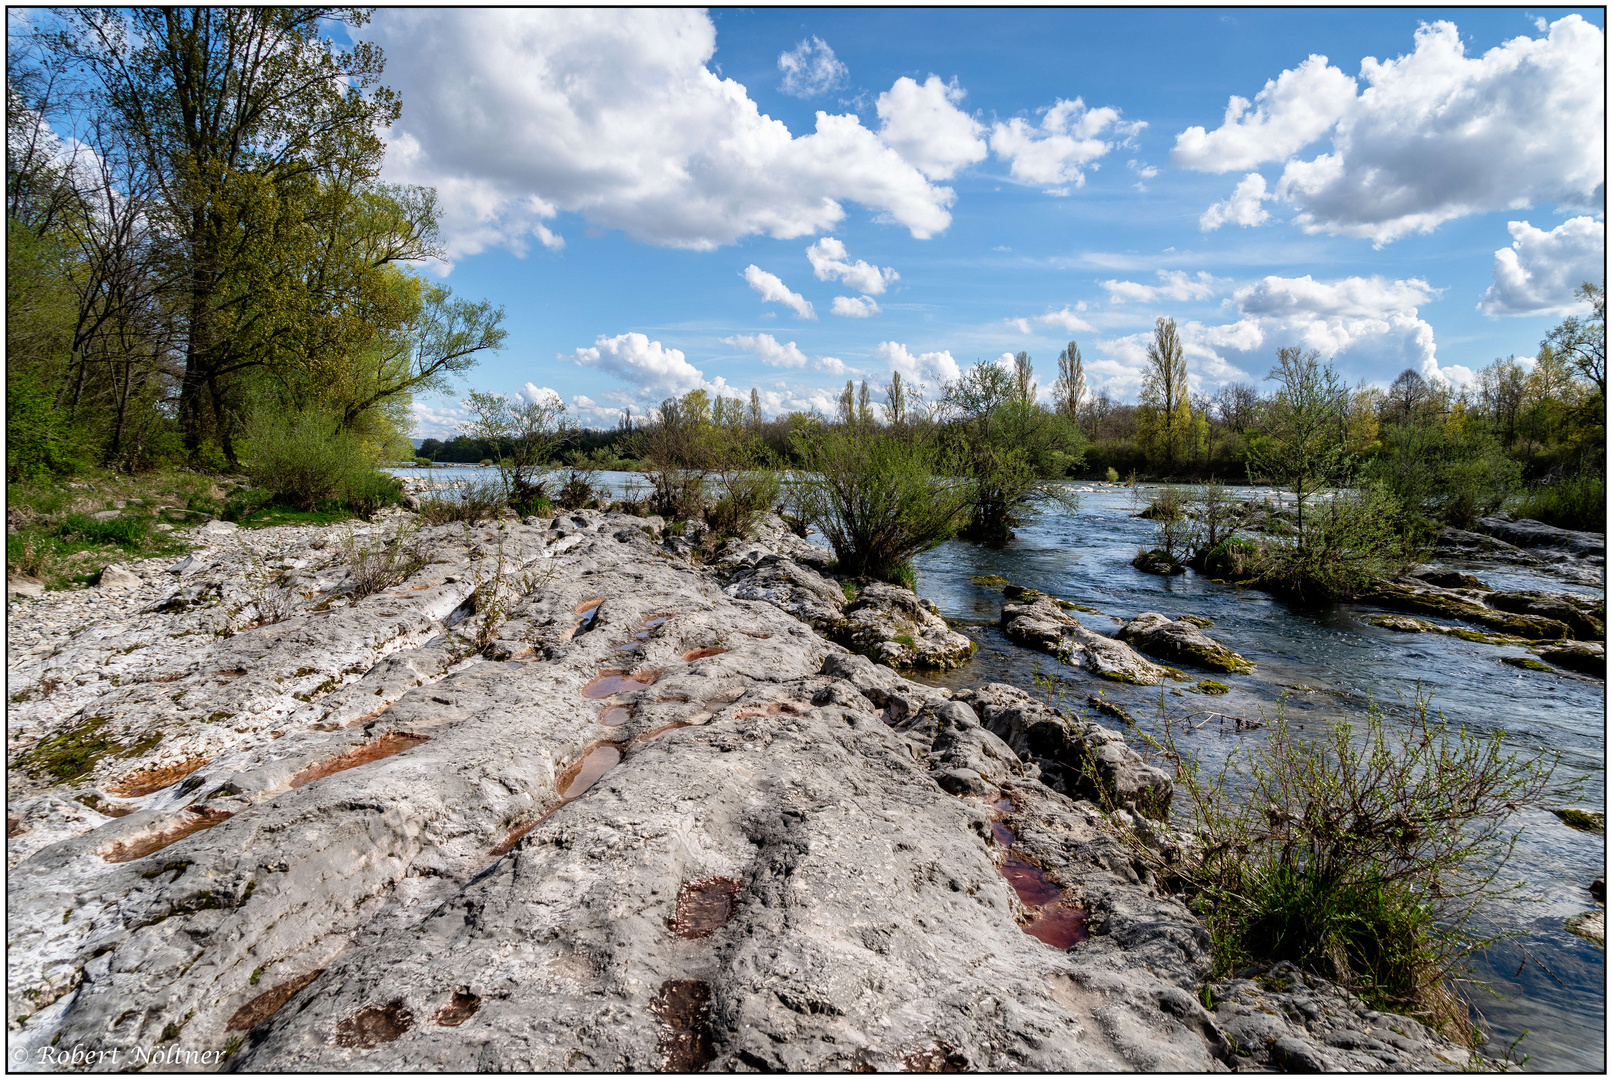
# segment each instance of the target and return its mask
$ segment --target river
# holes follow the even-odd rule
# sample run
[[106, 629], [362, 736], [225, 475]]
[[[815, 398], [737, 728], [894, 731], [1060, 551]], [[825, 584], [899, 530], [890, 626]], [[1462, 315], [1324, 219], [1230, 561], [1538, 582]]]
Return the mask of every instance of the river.
[[[1106, 682], [1008, 642], [996, 627], [1001, 589], [974, 585], [970, 578], [994, 574], [1097, 610], [1073, 614], [1102, 635], [1143, 611], [1200, 615], [1213, 623], [1209, 633], [1258, 665], [1251, 675], [1212, 675], [1232, 689], [1218, 697], [1163, 693], [1181, 745], [1213, 764], [1232, 746], [1263, 735], [1214, 722], [1184, 734], [1210, 712], [1254, 718], [1273, 714], [1284, 696], [1289, 718], [1306, 725], [1361, 717], [1372, 700], [1392, 723], [1407, 716], [1418, 691], [1450, 722], [1484, 735], [1503, 729], [1508, 746], [1525, 755], [1560, 752], [1558, 778], [1570, 788], [1557, 805], [1605, 807], [1605, 682], [1567, 672], [1522, 670], [1500, 663], [1502, 655], [1530, 656], [1523, 648], [1480, 644], [1445, 635], [1399, 633], [1370, 624], [1384, 610], [1368, 604], [1341, 604], [1301, 611], [1256, 590], [1214, 584], [1192, 572], [1167, 578], [1143, 573], [1129, 564], [1139, 546], [1152, 546], [1154, 524], [1133, 514], [1152, 494], [1095, 483], [1079, 486], [1079, 508], [1047, 514], [1003, 545], [951, 541], [915, 559], [919, 593], [979, 644], [978, 652], [961, 669], [921, 681], [954, 687], [1002, 681], [1030, 689], [1036, 673], [1055, 677], [1076, 707], [1098, 690], [1130, 711], [1144, 728], [1158, 728], [1160, 689]], [[1487, 914], [1496, 931], [1518, 935], [1474, 958], [1472, 976], [1490, 989], [1469, 995], [1489, 1026], [1491, 1054], [1516, 1041], [1529, 1070], [1602, 1072], [1606, 1069], [1605, 952], [1564, 930], [1565, 919], [1595, 906], [1586, 886], [1605, 871], [1605, 837], [1569, 829], [1543, 807], [1525, 807], [1515, 815], [1522, 836], [1504, 876], [1523, 883], [1521, 898], [1499, 902]], [[1451, 560], [1496, 587], [1598, 592], [1531, 568]], [[474, 466], [431, 470], [435, 484], [493, 477], [495, 471]], [[619, 495], [634, 474], [600, 473], [597, 480]], [[1229, 489], [1239, 499], [1253, 489]]]

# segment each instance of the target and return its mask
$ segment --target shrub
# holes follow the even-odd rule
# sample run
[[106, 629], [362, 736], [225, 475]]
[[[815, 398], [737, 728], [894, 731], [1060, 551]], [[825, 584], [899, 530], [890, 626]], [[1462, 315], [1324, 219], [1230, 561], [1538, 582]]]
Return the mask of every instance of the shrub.
[[1369, 590], [1375, 582], [1403, 572], [1418, 561], [1421, 552], [1413, 536], [1401, 531], [1397, 501], [1380, 488], [1370, 487], [1358, 492], [1342, 493], [1312, 508], [1300, 543], [1273, 540], [1262, 547], [1254, 565], [1260, 586], [1302, 602], [1329, 601], [1351, 598]]
[[272, 492], [277, 500], [303, 511], [312, 511], [366, 482], [359, 478], [373, 471], [357, 439], [338, 430], [332, 417], [315, 409], [290, 413], [264, 408], [253, 413], [245, 430], [251, 453], [245, 471], [254, 484]]
[[1106, 469], [1106, 478], [1107, 482], [1113, 484], [1119, 482], [1120, 477], [1118, 472], [1114, 467], [1110, 466]]
[[1606, 506], [1605, 477], [1590, 473], [1579, 473], [1558, 481], [1531, 488], [1516, 500], [1510, 509], [1519, 517], [1532, 519], [1561, 528], [1604, 532], [1606, 527]]
[[354, 513], [366, 519], [383, 507], [395, 505], [401, 502], [403, 495], [402, 483], [396, 477], [374, 470], [370, 470], [349, 476], [340, 500]]
[[1404, 1012], [1456, 1038], [1470, 1038], [1466, 1008], [1450, 987], [1469, 953], [1490, 943], [1474, 934], [1473, 916], [1513, 890], [1496, 883], [1517, 836], [1509, 813], [1544, 793], [1558, 758], [1505, 752], [1503, 731], [1484, 737], [1428, 718], [1428, 701], [1418, 698], [1406, 728], [1391, 733], [1375, 705], [1369, 707], [1362, 731], [1340, 721], [1327, 736], [1312, 740], [1294, 732], [1280, 709], [1266, 739], [1232, 755], [1218, 775], [1204, 776], [1195, 758], [1178, 752], [1167, 732], [1162, 747], [1177, 761], [1177, 781], [1194, 833], [1186, 847], [1130, 840], [1169, 888], [1184, 888], [1211, 933], [1218, 975], [1230, 974], [1250, 961], [1289, 961], [1350, 988], [1380, 1009]]
[[416, 456], [413, 460], [416, 467], [425, 468], [434, 467], [434, 463], [430, 458]]
[[730, 537], [745, 538], [750, 535], [758, 518], [770, 510], [778, 498], [782, 483], [776, 471], [768, 468], [735, 466], [718, 471], [715, 477], [717, 489], [721, 494], [715, 503], [707, 507], [704, 513], [713, 540]]
[[[917, 573], [910, 561], [898, 564], [890, 570], [884, 579], [890, 584], [904, 588], [916, 593], [917, 579]], [[905, 644], [912, 645], [910, 639]]]
[[901, 563], [951, 537], [964, 522], [972, 500], [969, 485], [946, 476], [948, 463], [933, 444], [916, 437], [900, 438], [880, 429], [838, 425], [800, 436], [798, 449], [808, 469], [794, 488], [802, 516], [816, 526], [833, 547], [842, 573], [887, 579]]
[[404, 526], [392, 537], [381, 539], [372, 546], [361, 542], [349, 528], [342, 540], [343, 557], [353, 583], [349, 596], [355, 601], [400, 583], [425, 566], [430, 561], [416, 527]]
[[444, 524], [458, 522], [476, 523], [496, 516], [505, 503], [504, 488], [499, 481], [467, 482], [467, 483], [433, 491], [419, 500], [419, 517], [425, 524]]

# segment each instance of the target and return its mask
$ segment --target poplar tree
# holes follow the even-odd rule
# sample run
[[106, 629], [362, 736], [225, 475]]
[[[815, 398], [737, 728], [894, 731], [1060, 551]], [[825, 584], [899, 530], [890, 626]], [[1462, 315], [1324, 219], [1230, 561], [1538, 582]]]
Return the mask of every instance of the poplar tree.
[[1152, 457], [1163, 462], [1168, 470], [1174, 467], [1190, 436], [1192, 417], [1188, 396], [1188, 382], [1185, 356], [1174, 319], [1159, 317], [1156, 321], [1154, 338], [1148, 347], [1137, 420], [1139, 437], [1150, 449]]
[[1061, 415], [1072, 421], [1076, 419], [1086, 396], [1086, 390], [1082, 359], [1077, 343], [1072, 339], [1058, 356], [1060, 376], [1055, 380], [1053, 392], [1056, 406]]

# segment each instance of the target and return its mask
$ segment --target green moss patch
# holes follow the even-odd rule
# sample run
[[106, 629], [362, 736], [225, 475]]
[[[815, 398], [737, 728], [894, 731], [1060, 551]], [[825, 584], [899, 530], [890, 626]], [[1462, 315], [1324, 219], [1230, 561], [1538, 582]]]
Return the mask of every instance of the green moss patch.
[[1007, 579], [1000, 575], [990, 574], [988, 575], [980, 575], [974, 576], [969, 579], [973, 584], [984, 587], [995, 588], [1000, 588], [1008, 584]]
[[1205, 679], [1198, 682], [1195, 687], [1198, 692], [1210, 695], [1220, 695], [1229, 692], [1230, 687], [1225, 684], [1212, 680]]
[[101, 757], [124, 750], [119, 743], [98, 734], [109, 718], [96, 716], [88, 718], [76, 726], [46, 739], [14, 759], [13, 765], [24, 770], [34, 777], [52, 776], [59, 782], [71, 782], [89, 772]]
[[1528, 657], [1507, 656], [1501, 658], [1504, 664], [1528, 670], [1547, 672], [1555, 671], [1551, 666], [1538, 660]]
[[1583, 810], [1575, 808], [1554, 808], [1550, 810], [1568, 826], [1580, 831], [1595, 833], [1605, 833], [1605, 813]]

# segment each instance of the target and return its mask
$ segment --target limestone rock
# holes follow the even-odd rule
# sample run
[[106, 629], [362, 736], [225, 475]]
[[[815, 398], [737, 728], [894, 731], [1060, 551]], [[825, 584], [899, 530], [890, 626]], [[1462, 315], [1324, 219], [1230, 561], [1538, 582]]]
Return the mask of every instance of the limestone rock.
[[17, 577], [7, 579], [6, 592], [8, 598], [13, 597], [35, 598], [42, 597], [46, 591], [43, 583], [25, 578]]
[[1096, 675], [1116, 681], [1142, 685], [1155, 685], [1165, 674], [1165, 669], [1143, 658], [1127, 644], [1093, 632], [1060, 609], [1050, 598], [1035, 593], [1035, 598], [1026, 603], [1004, 603], [999, 621], [1006, 636], [1017, 644], [1049, 653], [1072, 665], [1082, 667]]
[[1344, 989], [1305, 973], [1287, 962], [1259, 971], [1251, 971], [1230, 981], [1210, 984], [1213, 1023], [1230, 1039], [1238, 1071], [1273, 1070], [1308, 1072], [1329, 1071], [1373, 1072], [1400, 1071], [1442, 1073], [1464, 1070], [1476, 1064], [1470, 1052], [1407, 1017], [1376, 1012]]
[[1039, 765], [1045, 783], [1073, 799], [1085, 798], [1109, 807], [1125, 807], [1161, 820], [1167, 818], [1174, 787], [1166, 772], [1148, 764], [1116, 732], [1095, 723], [1074, 722], [1007, 684], [991, 684], [985, 687], [959, 692], [954, 699], [973, 708], [986, 728], [1021, 756]]
[[917, 596], [908, 589], [879, 582], [869, 582], [859, 586], [856, 598], [843, 606], [841, 623], [835, 629], [834, 638], [846, 647], [873, 657], [884, 664], [943, 670], [958, 666], [974, 652], [975, 644], [967, 636], [952, 630], [939, 615], [923, 605]]
[[1601, 533], [1583, 532], [1557, 528], [1531, 519], [1509, 520], [1496, 516], [1479, 518], [1473, 525], [1476, 530], [1521, 548], [1559, 548], [1580, 556], [1599, 557], [1604, 560], [1605, 552], [1605, 535]]
[[1571, 917], [1566, 922], [1566, 930], [1604, 949], [1605, 947], [1605, 909], [1596, 908]]
[[1393, 609], [1422, 614], [1439, 614], [1485, 625], [1505, 633], [1533, 639], [1560, 639], [1571, 636], [1571, 629], [1559, 620], [1528, 614], [1519, 614], [1492, 609], [1480, 602], [1484, 594], [1474, 590], [1445, 589], [1414, 578], [1404, 577], [1378, 583], [1362, 599]]
[[1254, 670], [1253, 663], [1205, 634], [1196, 624], [1183, 620], [1173, 621], [1158, 613], [1144, 612], [1124, 625], [1116, 636], [1146, 653], [1177, 663], [1192, 665], [1219, 672], [1244, 673]]
[[103, 588], [124, 589], [142, 588], [144, 584], [143, 580], [125, 567], [118, 564], [110, 564], [102, 570], [99, 580], [99, 586]]
[[1490, 591], [1483, 598], [1484, 604], [1499, 611], [1535, 616], [1558, 621], [1567, 625], [1576, 639], [1591, 641], [1605, 639], [1605, 598], [1592, 598], [1566, 591], [1516, 590], [1512, 591]]
[[826, 636], [832, 635], [841, 623], [845, 597], [839, 585], [793, 559], [770, 553], [737, 570], [723, 591], [729, 597], [767, 602], [791, 614]]

